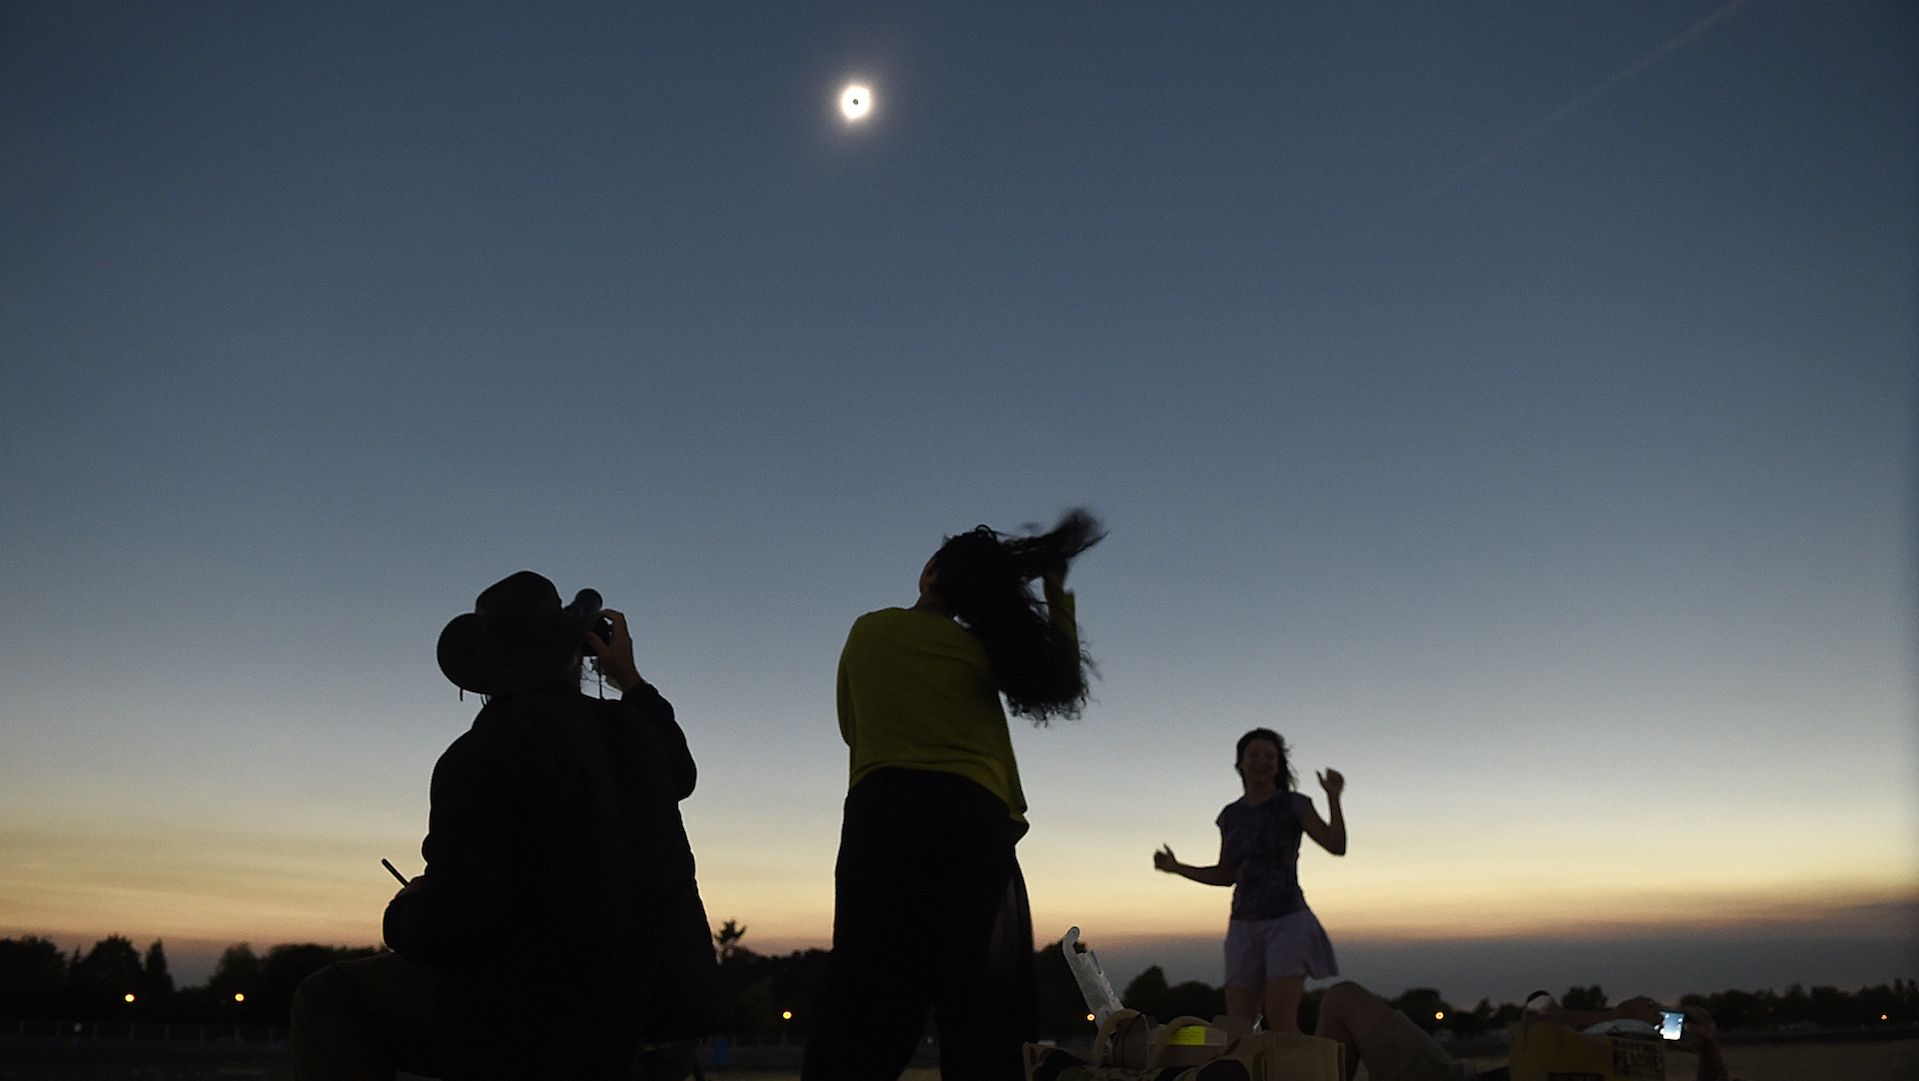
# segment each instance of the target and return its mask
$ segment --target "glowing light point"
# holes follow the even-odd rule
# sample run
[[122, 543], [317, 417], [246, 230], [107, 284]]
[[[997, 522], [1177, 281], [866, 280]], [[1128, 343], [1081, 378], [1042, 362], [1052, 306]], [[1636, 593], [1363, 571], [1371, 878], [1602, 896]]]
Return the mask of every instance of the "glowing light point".
[[786, 1020], [791, 1020], [793, 1013], [789, 1010], [782, 1012], [782, 1018]]
[[124, 1001], [131, 1003], [136, 1000], [135, 994], [131, 993], [124, 994]]
[[243, 993], [235, 993], [233, 997], [235, 1002], [242, 1002], [246, 999]]
[[847, 87], [843, 92], [840, 100], [841, 110], [849, 120], [858, 120], [871, 109], [872, 99], [870, 90], [866, 87], [855, 84]]

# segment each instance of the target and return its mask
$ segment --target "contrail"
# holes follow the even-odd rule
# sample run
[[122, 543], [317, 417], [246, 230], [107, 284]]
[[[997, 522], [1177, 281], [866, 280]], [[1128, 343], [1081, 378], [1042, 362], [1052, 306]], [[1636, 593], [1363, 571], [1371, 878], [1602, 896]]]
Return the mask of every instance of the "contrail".
[[1625, 68], [1601, 83], [1582, 93], [1496, 148], [1462, 167], [1423, 194], [1402, 205], [1396, 215], [1404, 213], [1436, 197], [1534, 137], [1559, 123], [1592, 100], [1610, 91], [1698, 36], [1751, 2], [1751, 0], [1731, 0], [1685, 31], [1659, 45]]

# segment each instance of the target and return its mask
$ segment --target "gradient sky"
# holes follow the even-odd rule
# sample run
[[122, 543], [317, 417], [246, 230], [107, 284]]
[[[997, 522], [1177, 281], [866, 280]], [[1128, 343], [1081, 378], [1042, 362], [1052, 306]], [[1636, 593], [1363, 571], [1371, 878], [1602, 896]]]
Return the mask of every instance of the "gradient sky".
[[[1157, 844], [1204, 862], [1220, 806], [1237, 795], [1231, 743], [1254, 724], [1288, 734], [1306, 792], [1327, 765], [1346, 773], [1351, 854], [1301, 858], [1305, 890], [1357, 979], [1431, 983], [1460, 998], [1560, 982], [1639, 978], [1671, 991], [1919, 976], [1919, 722], [1914, 607], [1916, 15], [1896, 0], [1484, 0], [1415, 4], [1282, 4], [6, 4], [0, 28], [0, 934], [164, 936], [177, 957], [233, 940], [376, 942], [390, 859], [416, 872], [431, 764], [474, 715], [431, 660], [438, 629], [490, 582], [525, 566], [629, 612], [643, 670], [676, 703], [703, 773], [685, 812], [711, 917], [740, 919], [760, 951], [826, 944], [845, 757], [833, 718], [833, 665], [855, 615], [912, 599], [918, 568], [943, 535], [983, 522], [1012, 529], [1084, 503], [1112, 529], [1071, 579], [1102, 678], [1083, 721], [1014, 730], [1035, 828], [1020, 848], [1043, 941], [1078, 923], [1120, 979], [1150, 960], [1215, 984], [1227, 895], [1150, 869]], [[1748, 968], [1576, 969], [1540, 971], [1578, 944], [1701, 941], [1719, 936]], [[850, 80], [873, 88], [874, 112], [850, 126], [835, 109]], [[1460, 953], [1504, 942], [1535, 951], [1497, 973]]]

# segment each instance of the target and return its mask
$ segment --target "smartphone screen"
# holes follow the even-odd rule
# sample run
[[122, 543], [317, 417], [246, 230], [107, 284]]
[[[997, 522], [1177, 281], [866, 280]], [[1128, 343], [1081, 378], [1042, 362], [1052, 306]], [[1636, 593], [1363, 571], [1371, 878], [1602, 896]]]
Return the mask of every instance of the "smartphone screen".
[[1659, 1033], [1665, 1040], [1677, 1040], [1681, 1038], [1684, 1020], [1684, 1013], [1680, 1011], [1662, 1011]]

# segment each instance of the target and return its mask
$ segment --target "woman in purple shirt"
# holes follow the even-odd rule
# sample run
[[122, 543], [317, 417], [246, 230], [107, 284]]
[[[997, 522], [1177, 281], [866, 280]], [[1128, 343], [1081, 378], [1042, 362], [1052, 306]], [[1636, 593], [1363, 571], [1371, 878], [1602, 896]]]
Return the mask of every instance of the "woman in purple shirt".
[[1344, 782], [1340, 772], [1330, 769], [1317, 776], [1329, 799], [1329, 821], [1321, 819], [1309, 797], [1293, 790], [1296, 783], [1283, 738], [1271, 729], [1257, 728], [1239, 738], [1235, 767], [1242, 777], [1244, 797], [1226, 806], [1216, 820], [1223, 838], [1217, 864], [1203, 867], [1179, 863], [1169, 846], [1154, 854], [1155, 867], [1202, 883], [1235, 887], [1225, 949], [1225, 991], [1229, 1015], [1255, 1020], [1263, 1014], [1269, 1031], [1298, 1032], [1297, 1014], [1305, 979], [1337, 976], [1338, 971], [1330, 940], [1307, 905], [1297, 880], [1297, 859], [1302, 832], [1335, 856], [1345, 855], [1347, 836], [1340, 800]]

